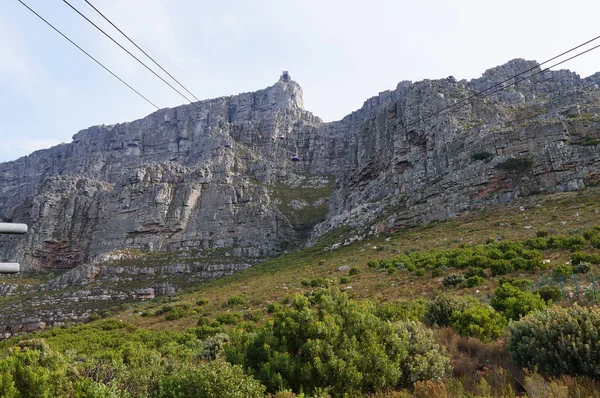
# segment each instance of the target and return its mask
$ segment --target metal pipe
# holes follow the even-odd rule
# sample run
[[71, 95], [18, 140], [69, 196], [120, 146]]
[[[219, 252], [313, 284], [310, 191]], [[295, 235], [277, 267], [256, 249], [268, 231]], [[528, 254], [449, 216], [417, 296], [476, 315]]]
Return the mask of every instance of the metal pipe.
[[0, 234], [26, 234], [28, 230], [28, 228], [27, 224], [15, 223], [0, 223]]
[[20, 265], [17, 263], [0, 263], [0, 274], [18, 273], [20, 270]]

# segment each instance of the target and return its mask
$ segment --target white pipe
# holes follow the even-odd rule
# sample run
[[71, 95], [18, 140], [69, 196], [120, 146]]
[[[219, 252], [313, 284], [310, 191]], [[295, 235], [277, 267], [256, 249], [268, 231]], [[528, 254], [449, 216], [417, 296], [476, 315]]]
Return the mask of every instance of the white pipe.
[[28, 226], [26, 224], [14, 223], [0, 223], [0, 233], [3, 234], [26, 234], [28, 230]]
[[17, 263], [0, 263], [0, 274], [14, 273], [18, 273], [20, 270], [20, 265]]

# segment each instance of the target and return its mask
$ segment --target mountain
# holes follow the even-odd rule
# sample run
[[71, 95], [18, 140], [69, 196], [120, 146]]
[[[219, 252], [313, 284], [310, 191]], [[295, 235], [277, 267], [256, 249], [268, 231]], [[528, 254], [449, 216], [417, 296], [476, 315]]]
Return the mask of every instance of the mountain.
[[335, 122], [326, 123], [303, 108], [302, 89], [285, 71], [274, 85], [262, 90], [160, 110], [142, 119], [128, 123], [90, 127], [73, 136], [73, 141], [0, 165], [0, 217], [29, 224], [31, 232], [23, 239], [0, 237], [0, 251], [13, 260], [20, 260], [25, 270], [65, 269], [125, 255], [124, 250], [147, 252], [201, 252], [211, 250], [239, 258], [263, 258], [307, 243], [343, 225], [357, 229], [353, 239], [459, 215], [464, 212], [534, 194], [576, 190], [597, 182], [600, 177], [599, 151], [600, 133], [598, 74], [585, 79], [567, 70], [541, 72], [537, 62], [517, 59], [487, 71], [479, 78], [468, 81], [452, 78], [399, 83], [395, 89], [366, 100], [362, 108]]

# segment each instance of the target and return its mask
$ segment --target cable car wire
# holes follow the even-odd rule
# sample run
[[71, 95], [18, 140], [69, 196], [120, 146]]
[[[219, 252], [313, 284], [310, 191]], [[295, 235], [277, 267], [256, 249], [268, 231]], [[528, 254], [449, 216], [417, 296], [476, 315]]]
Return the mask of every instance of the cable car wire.
[[101, 12], [89, 1], [85, 0], [86, 3], [90, 6], [111, 25], [139, 50], [172, 79], [181, 87], [188, 93], [197, 101], [201, 101], [173, 76], [136, 43], [118, 27], [109, 19]]
[[581, 52], [562, 61], [556, 63], [546, 68], [540, 70], [528, 76], [518, 80], [510, 84], [488, 93], [482, 96], [481, 94], [494, 88], [501, 86], [501, 85], [541, 66], [542, 65], [552, 61], [600, 38], [600, 36], [596, 37], [568, 50], [537, 65], [500, 82], [480, 92], [478, 92], [467, 97], [432, 114], [430, 114], [418, 120], [409, 123], [404, 127], [407, 129], [418, 123], [422, 123], [447, 111], [453, 108], [459, 108], [466, 105], [466, 101], [474, 98], [483, 99], [495, 93], [515, 85], [522, 81], [549, 70], [552, 68], [562, 64], [587, 53], [600, 47], [600, 45], [597, 45], [591, 48]]
[[78, 14], [91, 24], [113, 42], [117, 45], [128, 54], [141, 64], [148, 70], [181, 96], [191, 103], [193, 101], [183, 94], [147, 65], [118, 42], [101, 28], [92, 21], [66, 0], [62, 0], [65, 3]]
[[139, 92], [117, 75], [95, 58], [74, 42], [68, 37], [48, 21], [22, 1], [23, 0], [18, 0], [21, 4], [34, 14], [53, 29], [58, 33], [64, 38], [76, 47], [95, 62], [104, 69], [135, 93], [158, 110], [160, 110], [160, 108]]

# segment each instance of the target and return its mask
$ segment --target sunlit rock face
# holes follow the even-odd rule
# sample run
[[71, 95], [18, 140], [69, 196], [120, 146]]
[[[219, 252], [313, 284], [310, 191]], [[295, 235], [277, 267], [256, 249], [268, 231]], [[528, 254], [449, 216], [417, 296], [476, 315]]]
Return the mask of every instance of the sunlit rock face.
[[[366, 101], [362, 108], [335, 122], [327, 123], [303, 109], [302, 89], [285, 71], [274, 85], [263, 90], [160, 110], [142, 119], [124, 124], [92, 127], [73, 135], [73, 141], [0, 165], [0, 217], [28, 223], [31, 231], [25, 238], [0, 237], [0, 253], [13, 260], [20, 260], [25, 268], [70, 268], [124, 248], [157, 251], [221, 249], [234, 256], [270, 256], [342, 225], [363, 226], [372, 233], [454, 216], [464, 211], [536, 193], [579, 189], [600, 179], [598, 142], [600, 135], [598, 75], [583, 79], [568, 71], [541, 71], [535, 62], [517, 59], [485, 72], [480, 79], [458, 81], [453, 78], [399, 83], [395, 90], [384, 92]], [[510, 77], [528, 70], [514, 80]]]

